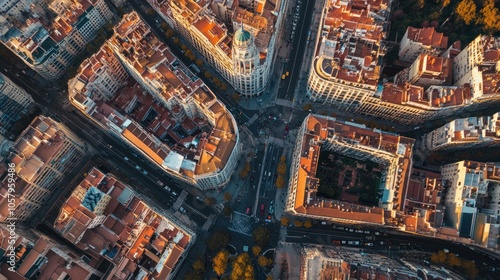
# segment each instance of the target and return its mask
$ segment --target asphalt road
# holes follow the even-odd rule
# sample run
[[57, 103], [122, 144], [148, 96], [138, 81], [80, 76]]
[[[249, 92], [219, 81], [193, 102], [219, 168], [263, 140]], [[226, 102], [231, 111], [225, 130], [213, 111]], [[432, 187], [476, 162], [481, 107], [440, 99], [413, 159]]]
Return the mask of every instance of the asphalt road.
[[[324, 245], [334, 245], [334, 241], [359, 241], [360, 245], [356, 246], [352, 245], [341, 245], [346, 246], [357, 247], [369, 250], [388, 251], [418, 250], [422, 251], [435, 252], [439, 250], [448, 249], [450, 253], [456, 254], [460, 257], [469, 260], [474, 260], [477, 266], [480, 271], [487, 271], [492, 267], [500, 269], [498, 258], [496, 256], [490, 255], [475, 247], [440, 239], [423, 237], [405, 233], [396, 233], [386, 232], [382, 230], [366, 228], [357, 229], [352, 227], [337, 227], [317, 225], [310, 229], [291, 227], [287, 229], [287, 233], [286, 242], [309, 243]], [[374, 246], [367, 246], [366, 243], [372, 243]], [[376, 231], [380, 235], [375, 235]], [[363, 231], [358, 233], [357, 231]]]
[[[284, 72], [288, 71], [289, 75], [285, 80], [281, 80], [278, 94], [279, 98], [291, 100], [293, 99], [295, 90], [300, 77], [300, 72], [302, 68], [303, 57], [306, 49], [308, 32], [310, 31], [310, 26], [313, 13], [313, 9], [315, 4], [315, 0], [301, 0], [301, 7], [299, 13], [299, 19], [297, 24], [294, 38], [292, 43], [292, 47], [289, 54], [288, 61], [284, 70]], [[290, 29], [293, 24], [289, 21]]]

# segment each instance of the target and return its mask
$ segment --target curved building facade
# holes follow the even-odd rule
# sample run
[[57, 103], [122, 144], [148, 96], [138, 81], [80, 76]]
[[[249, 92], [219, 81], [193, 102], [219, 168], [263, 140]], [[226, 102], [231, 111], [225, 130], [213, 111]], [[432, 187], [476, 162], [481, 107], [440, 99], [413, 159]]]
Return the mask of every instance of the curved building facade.
[[225, 1], [215, 0], [208, 1], [178, 0], [165, 1], [153, 0], [147, 0], [171, 27], [177, 31], [187, 40], [203, 55], [205, 60], [213, 67], [230, 83], [239, 94], [249, 97], [263, 94], [268, 87], [276, 55], [276, 46], [281, 29], [284, 10], [286, 5], [286, 1], [276, 0]]

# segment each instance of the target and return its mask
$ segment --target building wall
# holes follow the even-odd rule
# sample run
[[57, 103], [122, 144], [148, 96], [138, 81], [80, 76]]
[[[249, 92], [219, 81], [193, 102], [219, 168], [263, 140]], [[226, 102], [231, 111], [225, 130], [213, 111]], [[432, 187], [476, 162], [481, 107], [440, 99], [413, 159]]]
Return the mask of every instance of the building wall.
[[6, 134], [27, 110], [33, 103], [33, 99], [26, 91], [15, 84], [9, 79], [5, 75], [0, 74], [0, 134], [4, 136], [8, 136]]
[[[95, 0], [95, 5], [85, 16], [87, 21], [83, 24], [77, 26], [78, 20], [72, 27], [73, 29], [61, 41], [57, 43], [43, 56], [33, 61], [29, 59], [23, 54], [23, 50], [8, 42], [0, 41], [9, 48], [25, 62], [28, 66], [34, 70], [44, 78], [51, 81], [55, 80], [61, 77], [72, 64], [76, 56], [82, 52], [87, 44], [97, 35], [97, 31], [107, 22], [112, 18], [112, 14], [104, 0]], [[51, 3], [51, 8], [56, 6]]]
[[[8, 217], [15, 217], [20, 223], [29, 220], [46, 202], [51, 196], [56, 189], [61, 187], [59, 184], [65, 176], [69, 174], [81, 161], [85, 154], [87, 148], [85, 143], [72, 132], [64, 126], [46, 117], [40, 116], [41, 119], [54, 125], [61, 134], [62, 144], [60, 147], [52, 156], [37, 172], [35, 176], [30, 180], [23, 177], [18, 177], [18, 184], [22, 184], [21, 181], [25, 182], [26, 186], [21, 194], [17, 195], [19, 201], [13, 215]], [[32, 129], [30, 125], [17, 140], [15, 145], [22, 140], [25, 134]], [[4, 222], [7, 217], [0, 216], [0, 222]], [[14, 149], [13, 154], [19, 154]], [[34, 154], [32, 157], [36, 157]], [[24, 157], [24, 155], [19, 156]]]
[[[164, 15], [161, 11], [160, 14], [172, 28], [178, 32], [198, 50], [204, 57], [219, 73], [225, 79], [233, 86], [236, 91], [242, 95], [250, 97], [263, 94], [269, 84], [274, 65], [275, 55], [275, 48], [277, 41], [277, 32], [275, 31], [269, 43], [267, 55], [264, 62], [256, 64], [251, 71], [244, 73], [239, 72], [235, 66], [239, 61], [233, 57], [231, 58], [218, 47], [207, 40], [195, 27], [191, 25], [193, 18], [186, 18], [184, 13], [171, 4], [168, 15]], [[279, 30], [282, 24], [282, 15], [286, 6], [286, 1], [280, 1], [281, 9], [275, 28]], [[202, 7], [201, 11], [197, 12], [195, 17], [199, 17], [207, 13], [206, 8]], [[158, 11], [159, 7], [155, 0], [148, 0]]]

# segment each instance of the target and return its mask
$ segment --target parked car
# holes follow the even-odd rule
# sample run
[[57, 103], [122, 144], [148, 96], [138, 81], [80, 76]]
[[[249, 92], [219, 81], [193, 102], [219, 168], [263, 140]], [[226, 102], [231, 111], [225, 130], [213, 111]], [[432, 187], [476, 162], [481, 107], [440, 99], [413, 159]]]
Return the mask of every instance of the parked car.
[[180, 207], [179, 210], [181, 213], [185, 214], [187, 211], [182, 207]]
[[266, 205], [262, 204], [260, 206], [260, 215], [264, 215], [265, 206]]
[[373, 243], [365, 243], [365, 246], [373, 246]]
[[167, 186], [165, 186], [164, 189], [170, 192], [172, 190]]

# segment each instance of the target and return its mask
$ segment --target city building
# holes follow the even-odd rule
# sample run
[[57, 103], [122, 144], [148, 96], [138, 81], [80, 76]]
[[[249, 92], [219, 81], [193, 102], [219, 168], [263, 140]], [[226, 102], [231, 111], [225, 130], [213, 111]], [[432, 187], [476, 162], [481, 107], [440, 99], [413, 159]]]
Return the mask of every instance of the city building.
[[448, 117], [456, 114], [467, 108], [467, 105], [472, 104], [470, 92], [470, 86], [467, 84], [460, 87], [456, 86], [430, 86], [427, 90], [422, 87], [409, 84], [409, 83], [400, 84], [390, 83], [384, 83], [378, 90], [376, 96], [367, 98], [354, 112], [360, 114], [381, 118], [385, 120], [403, 124], [417, 126], [427, 121], [435, 119]]
[[432, 86], [449, 85], [451, 82], [452, 67], [451, 63], [451, 59], [434, 56], [427, 54], [420, 54], [410, 67], [406, 68], [397, 74], [394, 78], [395, 83], [400, 84], [408, 83], [412, 85], [419, 86], [426, 88]]
[[34, 102], [31, 96], [24, 90], [11, 81], [9, 78], [0, 73], [0, 134], [4, 136], [10, 137], [7, 133], [21, 117], [22, 115], [26, 114], [29, 108]]
[[439, 56], [448, 48], [448, 37], [439, 32], [435, 31], [434, 27], [416, 28], [412, 27], [408, 27], [399, 45], [399, 60], [412, 63], [416, 60], [419, 55], [424, 54], [429, 54], [433, 56]]
[[445, 200], [446, 209], [445, 222], [447, 226], [454, 228], [458, 231], [459, 236], [471, 238], [474, 236], [475, 227], [477, 216], [479, 212], [493, 217], [497, 220], [500, 213], [500, 167], [492, 163], [484, 163], [469, 161], [461, 161], [454, 163], [448, 164], [441, 167], [441, 177], [445, 180], [449, 181], [449, 187], [446, 193]]
[[496, 37], [480, 35], [456, 56], [453, 60], [453, 84], [460, 86], [466, 84], [471, 84], [471, 94], [473, 99], [477, 99], [478, 102], [484, 101], [488, 101], [492, 99], [498, 100], [500, 89], [500, 37]]
[[309, 245], [301, 249], [301, 256], [300, 279], [312, 280], [341, 279], [384, 279], [388, 280], [403, 279], [409, 279], [413, 280], [422, 279], [465, 279], [456, 274], [441, 270], [402, 260], [398, 261], [381, 254], [366, 253], [360, 252], [357, 248], [322, 246]]
[[242, 0], [238, 1], [214, 0], [209, 1], [181, 0], [166, 1], [154, 0], [147, 0], [152, 6], [172, 28], [176, 30], [200, 52], [203, 56], [234, 88], [240, 94], [244, 96], [262, 95], [268, 87], [272, 76], [274, 64], [277, 53], [277, 44], [280, 39], [283, 19], [287, 1], [277, 0]]
[[[407, 187], [412, 165], [413, 139], [408, 138], [376, 129], [370, 129], [363, 125], [338, 120], [326, 116], [314, 115], [308, 115], [299, 129], [290, 169], [289, 191], [285, 208], [286, 212], [294, 215], [329, 220], [381, 224], [385, 224], [385, 217], [394, 217], [396, 212], [405, 209]], [[380, 196], [378, 207], [370, 207], [348, 202], [332, 200], [317, 195], [320, 180], [316, 176], [319, 157], [322, 150], [332, 151], [357, 160], [370, 161], [382, 165], [379, 190]]]
[[196, 237], [192, 231], [179, 223], [151, 208], [133, 192], [131, 188], [123, 184], [110, 174], [105, 174], [96, 168], [92, 169], [75, 189], [62, 207], [59, 215], [54, 224], [54, 230], [85, 253], [94, 262], [107, 262], [110, 268], [101, 279], [155, 279], [160, 280], [173, 279]]
[[386, 37], [385, 28], [387, 18], [390, 13], [390, 1], [385, 0], [364, 2], [360, 1], [327, 0], [323, 9], [316, 44], [309, 75], [306, 95], [313, 101], [331, 103], [344, 108], [354, 109], [367, 98], [375, 94], [382, 67], [382, 56], [387, 52], [381, 41]]
[[[101, 279], [104, 274], [96, 269], [98, 265], [89, 261], [85, 256], [63, 245], [56, 242], [45, 235], [39, 234], [17, 226], [12, 239], [11, 231], [4, 226], [0, 226], [0, 256], [5, 260], [10, 260], [10, 245], [14, 246], [15, 250], [14, 261], [16, 265], [12, 267], [8, 262], [4, 261], [0, 264], [0, 279], [68, 279], [95, 280]], [[12, 240], [13, 244], [8, 242]]]
[[94, 39], [98, 31], [112, 18], [112, 14], [104, 0], [60, 0], [46, 1], [23, 0], [19, 1], [7, 1], [0, 9], [0, 41], [18, 56], [31, 68], [47, 80], [55, 80], [62, 76], [71, 65], [76, 57], [85, 49], [86, 44]]
[[439, 173], [413, 168], [408, 185], [408, 190], [406, 194], [405, 212], [417, 214], [418, 219], [416, 230], [420, 232], [434, 232], [443, 225], [445, 210], [444, 201], [447, 188], [449, 188], [448, 181], [442, 179]]
[[[47, 117], [37, 116], [18, 138], [11, 149], [10, 163], [15, 164], [16, 177], [14, 194], [8, 192], [8, 181], [6, 177], [0, 184], [0, 222], [4, 222], [9, 218], [16, 218], [18, 222], [26, 222], [45, 204], [52, 194], [62, 187], [60, 184], [65, 175], [69, 174], [80, 162], [86, 152], [86, 144], [72, 132], [64, 126]], [[15, 199], [15, 207], [14, 211], [8, 206], [13, 195]]]
[[238, 128], [233, 116], [202, 81], [174, 56], [169, 49], [153, 35], [150, 28], [134, 12], [124, 16], [123, 20], [115, 27], [115, 35], [94, 55], [82, 63], [75, 78], [69, 81], [69, 99], [72, 104], [106, 129], [123, 139], [131, 146], [142, 153], [172, 176], [204, 190], [222, 187], [228, 182], [236, 166], [241, 149]]
[[463, 148], [494, 147], [500, 145], [500, 124], [499, 113], [495, 113], [493, 116], [472, 117], [456, 119], [445, 125], [432, 131], [425, 136], [425, 144], [427, 149], [432, 150]]

